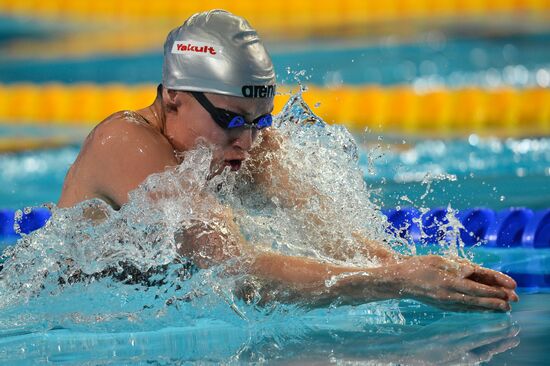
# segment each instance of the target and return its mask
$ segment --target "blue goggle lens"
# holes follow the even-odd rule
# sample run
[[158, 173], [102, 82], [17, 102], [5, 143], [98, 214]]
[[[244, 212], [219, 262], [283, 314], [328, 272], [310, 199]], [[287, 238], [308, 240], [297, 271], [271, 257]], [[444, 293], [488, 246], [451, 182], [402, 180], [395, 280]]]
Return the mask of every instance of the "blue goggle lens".
[[236, 116], [234, 117], [233, 117], [227, 126], [229, 129], [241, 127], [245, 125], [246, 123], [244, 117], [240, 116]]
[[253, 127], [258, 129], [262, 129], [268, 127], [272, 125], [272, 118], [271, 114], [267, 114], [259, 117], [251, 123], [247, 123], [243, 116], [238, 115], [232, 117], [226, 128], [230, 129], [237, 128], [245, 126]]
[[261, 129], [268, 127], [270, 127], [272, 124], [272, 115], [270, 114], [266, 114], [268, 115], [261, 116], [256, 122], [256, 128]]

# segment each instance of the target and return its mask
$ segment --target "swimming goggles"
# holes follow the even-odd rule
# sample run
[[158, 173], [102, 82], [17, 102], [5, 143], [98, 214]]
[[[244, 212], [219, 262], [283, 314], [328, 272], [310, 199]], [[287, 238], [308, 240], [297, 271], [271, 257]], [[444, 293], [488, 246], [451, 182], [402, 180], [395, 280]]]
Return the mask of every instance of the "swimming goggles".
[[202, 92], [190, 91], [192, 95], [211, 116], [216, 123], [221, 127], [225, 129], [232, 129], [242, 127], [255, 128], [259, 130], [268, 127], [272, 125], [272, 115], [268, 113], [258, 117], [251, 122], [247, 122], [244, 116], [224, 109], [215, 107], [206, 97]]

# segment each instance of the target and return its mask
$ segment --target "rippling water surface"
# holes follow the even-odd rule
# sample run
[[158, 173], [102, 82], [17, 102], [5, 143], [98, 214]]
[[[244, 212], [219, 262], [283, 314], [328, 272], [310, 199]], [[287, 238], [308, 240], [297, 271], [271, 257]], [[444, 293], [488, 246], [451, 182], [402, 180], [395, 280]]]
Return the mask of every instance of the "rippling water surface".
[[[299, 305], [261, 302], [261, 290], [253, 294], [251, 301], [245, 302], [233, 291], [249, 279], [245, 272], [234, 271], [242, 265], [236, 258], [202, 271], [181, 254], [178, 234], [182, 228], [221, 232], [229, 243], [235, 239], [230, 223], [221, 219], [229, 207], [241, 234], [260, 249], [318, 258], [329, 262], [368, 267], [378, 265], [375, 261], [357, 254], [357, 243], [352, 231], [390, 243], [396, 250], [409, 251], [408, 243], [390, 237], [378, 203], [384, 193], [378, 193], [375, 187], [414, 182], [424, 189], [422, 200], [433, 195], [429, 190], [442, 181], [456, 182], [460, 176], [471, 180], [470, 171], [484, 179], [492, 173], [517, 175], [517, 168], [510, 167], [515, 158], [525, 163], [525, 176], [545, 174], [544, 165], [548, 158], [548, 140], [475, 140], [450, 142], [426, 141], [409, 146], [400, 142], [387, 145], [382, 140], [366, 141], [367, 150], [358, 149], [353, 137], [342, 126], [329, 126], [314, 116], [298, 95], [293, 97], [276, 121], [280, 132], [286, 137], [278, 155], [267, 156], [288, 173], [287, 179], [295, 184], [294, 196], [305, 199], [312, 190], [317, 194], [301, 203], [299, 211], [285, 204], [289, 191], [269, 199], [250, 185], [246, 167], [237, 174], [227, 171], [209, 180], [210, 151], [206, 146], [187, 153], [181, 166], [153, 176], [131, 195], [130, 202], [117, 212], [99, 201], [90, 201], [69, 209], [53, 209], [53, 218], [45, 228], [25, 237], [6, 251], [0, 281], [0, 355], [7, 360], [46, 360], [82, 364], [133, 362], [183, 363], [193, 361], [236, 363], [254, 361], [428, 363], [438, 361], [470, 363], [486, 361], [518, 346], [518, 320], [506, 314], [447, 314], [417, 303], [390, 301], [351, 307], [329, 307], [310, 311]], [[51, 177], [55, 171], [61, 177], [78, 150], [71, 148], [1, 157], [7, 182], [25, 181], [30, 173], [35, 177]], [[97, 222], [87, 218], [90, 209], [103, 212]], [[465, 164], [446, 156], [462, 156], [465, 148], [469, 155]], [[413, 194], [401, 193], [398, 199], [414, 201]], [[497, 148], [503, 159], [490, 159]], [[520, 305], [519, 318], [525, 316]]]

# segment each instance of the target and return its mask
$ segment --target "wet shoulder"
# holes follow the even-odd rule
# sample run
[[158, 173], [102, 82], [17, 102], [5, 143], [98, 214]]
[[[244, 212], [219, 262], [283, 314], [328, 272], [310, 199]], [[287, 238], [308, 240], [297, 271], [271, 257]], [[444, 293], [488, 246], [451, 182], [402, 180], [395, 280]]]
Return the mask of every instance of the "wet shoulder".
[[139, 116], [123, 112], [119, 112], [112, 115], [95, 127], [86, 140], [77, 160], [71, 169], [78, 178], [77, 181], [87, 186], [88, 191], [93, 192], [94, 196], [104, 198], [118, 207], [127, 201], [129, 191], [133, 190], [151, 174], [161, 172], [177, 164], [173, 148], [169, 142], [158, 130], [144, 122], [139, 121]]
[[81, 151], [81, 157], [86, 166], [102, 171], [102, 175], [114, 174], [128, 170], [128, 174], [143, 177], [155, 172], [163, 171], [167, 166], [175, 166], [177, 162], [172, 145], [162, 133], [144, 121], [140, 121], [136, 113], [119, 112], [114, 114], [95, 127], [86, 140]]
[[156, 128], [148, 123], [146, 119], [137, 113], [132, 111], [121, 111], [110, 116], [93, 129], [84, 144], [95, 150], [106, 150], [111, 153], [118, 152], [126, 154], [134, 152], [151, 156], [156, 156], [169, 158], [174, 156], [173, 148], [167, 138]]

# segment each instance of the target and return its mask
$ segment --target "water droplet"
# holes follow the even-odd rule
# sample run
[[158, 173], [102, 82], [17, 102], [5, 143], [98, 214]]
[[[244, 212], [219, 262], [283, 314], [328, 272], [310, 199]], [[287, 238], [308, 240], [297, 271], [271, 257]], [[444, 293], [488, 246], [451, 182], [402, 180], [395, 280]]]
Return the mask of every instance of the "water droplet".
[[500, 200], [502, 203], [505, 199], [505, 196], [500, 196]]

